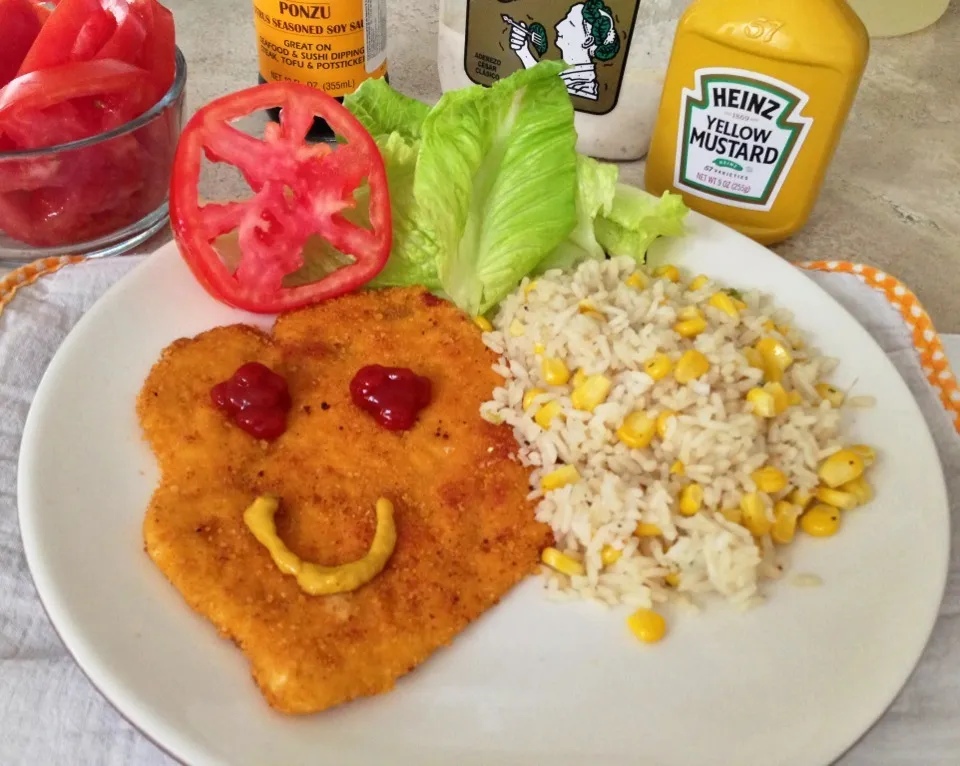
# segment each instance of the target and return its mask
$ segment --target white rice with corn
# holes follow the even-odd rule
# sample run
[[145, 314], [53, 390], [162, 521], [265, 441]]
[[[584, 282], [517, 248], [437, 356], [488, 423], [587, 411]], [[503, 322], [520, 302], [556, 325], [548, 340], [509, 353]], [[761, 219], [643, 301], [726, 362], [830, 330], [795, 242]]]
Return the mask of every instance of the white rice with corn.
[[841, 448], [841, 411], [825, 399], [843, 396], [833, 388], [818, 389], [835, 364], [808, 347], [792, 325], [792, 317], [755, 291], [728, 291], [702, 276], [688, 282], [671, 266], [658, 278], [628, 258], [586, 262], [571, 273], [549, 272], [505, 299], [484, 342], [501, 357], [495, 369], [505, 380], [481, 410], [486, 419], [511, 425], [519, 446], [518, 459], [534, 469], [531, 476], [537, 519], [551, 526], [555, 535], [554, 568], [545, 568], [550, 596], [650, 607], [671, 598], [693, 604], [697, 594], [717, 593], [746, 608], [758, 600], [762, 581], [782, 574], [781, 547], [793, 538], [805, 501], [821, 484], [817, 469]]

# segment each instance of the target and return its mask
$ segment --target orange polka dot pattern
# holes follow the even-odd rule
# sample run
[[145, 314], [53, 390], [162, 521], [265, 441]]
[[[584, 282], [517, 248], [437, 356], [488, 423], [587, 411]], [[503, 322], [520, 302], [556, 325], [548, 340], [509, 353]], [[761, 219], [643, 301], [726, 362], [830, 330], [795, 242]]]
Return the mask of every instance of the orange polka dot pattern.
[[[914, 344], [919, 356], [922, 369], [928, 381], [938, 394], [943, 405], [952, 418], [956, 429], [960, 432], [960, 387], [947, 359], [942, 343], [929, 315], [913, 292], [895, 277], [869, 266], [839, 261], [810, 261], [796, 264], [805, 270], [851, 274], [882, 294], [910, 327]], [[61, 256], [42, 259], [14, 270], [0, 280], [0, 312], [8, 305], [19, 289], [34, 282], [44, 275], [54, 273], [65, 266], [85, 260], [80, 256]]]
[[943, 405], [952, 419], [955, 427], [960, 433], [960, 389], [955, 375], [951, 369], [941, 340], [929, 315], [913, 292], [895, 277], [869, 266], [839, 261], [813, 261], [796, 264], [806, 270], [851, 274], [883, 295], [894, 309], [900, 314], [911, 330], [913, 342], [919, 357], [922, 370], [929, 383], [937, 393]]

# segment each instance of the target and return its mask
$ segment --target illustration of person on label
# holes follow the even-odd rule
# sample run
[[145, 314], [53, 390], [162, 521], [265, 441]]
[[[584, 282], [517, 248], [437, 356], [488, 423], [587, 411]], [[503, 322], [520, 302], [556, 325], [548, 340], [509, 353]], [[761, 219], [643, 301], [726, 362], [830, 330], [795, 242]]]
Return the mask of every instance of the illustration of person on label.
[[[620, 43], [612, 12], [601, 0], [587, 0], [570, 7], [567, 13], [556, 25], [556, 44], [569, 68], [560, 74], [570, 95], [591, 100], [599, 100], [599, 91], [595, 62], [605, 62], [614, 58], [619, 51]], [[529, 69], [538, 62], [530, 46], [541, 56], [547, 51], [546, 31], [542, 24], [534, 23], [528, 27], [524, 22], [517, 22], [504, 13], [503, 20], [511, 26], [510, 47], [516, 54], [525, 68]]]

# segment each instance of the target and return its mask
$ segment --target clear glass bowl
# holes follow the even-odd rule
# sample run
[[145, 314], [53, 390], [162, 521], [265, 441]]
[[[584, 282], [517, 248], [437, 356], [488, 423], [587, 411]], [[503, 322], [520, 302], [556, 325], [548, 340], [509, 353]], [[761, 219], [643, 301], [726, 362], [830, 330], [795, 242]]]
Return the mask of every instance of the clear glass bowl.
[[96, 136], [48, 148], [0, 153], [0, 261], [27, 261], [50, 256], [78, 253], [93, 258], [123, 253], [145, 241], [164, 226], [168, 218], [168, 196], [172, 161], [180, 133], [187, 67], [179, 48], [176, 53], [176, 73], [173, 85], [155, 106], [129, 123]]

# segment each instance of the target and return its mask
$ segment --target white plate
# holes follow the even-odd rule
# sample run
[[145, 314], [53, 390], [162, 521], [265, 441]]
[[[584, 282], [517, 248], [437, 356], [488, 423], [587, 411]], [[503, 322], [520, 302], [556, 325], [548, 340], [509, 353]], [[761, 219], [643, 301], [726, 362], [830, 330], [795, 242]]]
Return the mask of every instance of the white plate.
[[864, 330], [815, 284], [774, 254], [721, 226], [694, 215], [694, 234], [665, 246], [670, 258], [736, 286], [754, 286], [776, 295], [826, 353], [843, 359], [839, 380], [877, 397], [878, 407], [858, 415], [853, 431], [856, 440], [876, 445], [882, 457], [873, 474], [878, 498], [869, 508], [847, 515], [841, 535], [827, 540], [803, 539], [793, 547], [794, 571], [817, 573], [825, 584], [815, 589], [779, 583], [767, 604], [744, 615], [716, 603], [700, 616], [671, 615], [669, 639], [651, 648], [637, 643], [619, 615], [590, 604], [558, 605], [544, 601], [537, 578], [531, 578], [387, 695], [363, 700], [308, 718], [284, 718], [268, 708], [251, 680], [242, 654], [189, 609], [142, 550], [141, 521], [158, 473], [141, 439], [133, 405], [145, 375], [168, 342], [222, 324], [254, 320], [218, 304], [204, 294], [169, 245], [115, 286], [78, 324], [47, 369], [27, 420], [20, 458], [19, 507], [24, 546], [39, 593], [58, 632], [90, 679], [125, 716], [171, 753], [189, 764], [255, 765], [446, 764], [644, 764], [648, 766], [823, 766], [839, 756], [884, 712], [915, 666], [931, 631], [945, 584], [949, 534], [948, 507], [940, 463], [920, 411], [892, 365]]

